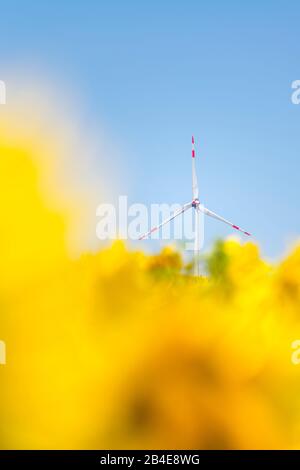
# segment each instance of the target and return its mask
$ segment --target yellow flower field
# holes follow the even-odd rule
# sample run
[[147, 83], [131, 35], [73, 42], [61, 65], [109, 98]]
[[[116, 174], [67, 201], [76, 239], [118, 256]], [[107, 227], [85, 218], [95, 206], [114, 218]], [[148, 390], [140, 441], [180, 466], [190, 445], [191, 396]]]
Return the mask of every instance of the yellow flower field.
[[294, 249], [286, 259], [276, 266], [271, 266], [261, 259], [257, 245], [251, 243], [241, 244], [235, 240], [219, 241], [206, 260], [207, 276], [197, 279], [190, 275], [179, 253], [168, 247], [155, 256], [130, 251], [119, 241], [97, 253], [84, 253], [76, 259], [69, 255], [66, 238], [69, 215], [63, 204], [60, 208], [45, 196], [42, 175], [47, 160], [39, 156], [39, 144], [8, 138], [5, 129], [0, 131], [0, 184], [2, 195], [0, 199], [0, 339], [6, 342], [8, 364], [0, 366], [0, 448], [5, 449], [63, 448], [68, 449], [94, 448], [193, 449], [300, 448], [300, 367], [292, 359], [294, 341], [300, 338], [300, 247]]

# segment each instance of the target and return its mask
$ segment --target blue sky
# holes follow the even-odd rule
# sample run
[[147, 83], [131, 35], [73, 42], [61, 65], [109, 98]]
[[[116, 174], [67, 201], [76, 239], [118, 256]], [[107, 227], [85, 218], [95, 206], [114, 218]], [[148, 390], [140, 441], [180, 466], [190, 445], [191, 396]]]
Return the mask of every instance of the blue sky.
[[[300, 4], [296, 1], [255, 1], [246, 3], [238, 1], [148, 1], [54, 0], [47, 2], [11, 0], [1, 3], [0, 54], [0, 78], [5, 80], [12, 70], [21, 76], [30, 70], [53, 83], [63, 83], [80, 102], [83, 120], [94, 129], [98, 122], [123, 153], [118, 166], [126, 170], [118, 191], [139, 202], [186, 202], [191, 196], [190, 138], [193, 132], [197, 145], [200, 198], [207, 207], [253, 232], [267, 257], [281, 256], [289, 243], [300, 235], [299, 200], [300, 140], [299, 135], [300, 107], [291, 103], [291, 83], [300, 77], [299, 47], [300, 37]], [[230, 234], [228, 227], [213, 220], [205, 220], [205, 247], [218, 237]], [[101, 155], [92, 170], [101, 172]], [[111, 161], [112, 171], [117, 162]]]

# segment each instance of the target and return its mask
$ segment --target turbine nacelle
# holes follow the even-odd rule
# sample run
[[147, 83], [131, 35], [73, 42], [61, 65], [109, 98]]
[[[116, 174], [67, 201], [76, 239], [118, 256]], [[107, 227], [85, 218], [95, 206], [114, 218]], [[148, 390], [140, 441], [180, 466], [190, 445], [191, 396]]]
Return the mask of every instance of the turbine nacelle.
[[196, 199], [193, 199], [192, 203], [192, 207], [196, 209], [200, 204], [200, 202], [198, 198], [194, 198]]

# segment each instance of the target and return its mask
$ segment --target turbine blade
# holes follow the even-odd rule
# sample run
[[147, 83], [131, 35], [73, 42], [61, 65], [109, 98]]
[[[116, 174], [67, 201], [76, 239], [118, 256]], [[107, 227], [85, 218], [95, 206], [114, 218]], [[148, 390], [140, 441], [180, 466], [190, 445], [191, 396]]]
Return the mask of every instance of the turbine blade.
[[192, 136], [192, 192], [193, 200], [196, 199], [198, 199], [199, 195], [198, 184], [196, 171], [195, 158], [195, 145], [194, 136]]
[[182, 206], [179, 210], [174, 212], [171, 216], [158, 225], [152, 228], [147, 232], [141, 236], [140, 235], [139, 240], [141, 240], [147, 238], [149, 235], [158, 230], [164, 225], [173, 220], [173, 219], [192, 207], [192, 203], [191, 202]]
[[230, 226], [236, 230], [240, 231], [246, 235], [249, 236], [251, 236], [251, 234], [240, 227], [227, 220], [215, 213], [204, 207], [200, 205], [199, 208], [203, 213], [224, 223]]

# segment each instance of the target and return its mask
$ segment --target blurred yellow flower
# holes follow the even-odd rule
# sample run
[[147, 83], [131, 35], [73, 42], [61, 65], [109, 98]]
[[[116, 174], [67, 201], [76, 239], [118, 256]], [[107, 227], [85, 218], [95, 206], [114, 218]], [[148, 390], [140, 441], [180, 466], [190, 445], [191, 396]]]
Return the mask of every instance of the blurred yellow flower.
[[66, 240], [67, 214], [51, 206], [41, 176], [53, 154], [38, 156], [38, 147], [16, 141], [7, 143], [4, 133], [0, 136], [0, 182], [2, 193], [0, 201], [0, 281], [0, 336], [7, 346], [7, 365], [0, 365], [0, 448], [17, 448], [201, 448], [206, 449], [299, 448], [300, 396], [298, 392], [300, 371], [291, 361], [291, 342], [300, 337], [299, 319], [300, 301], [300, 247], [277, 267], [270, 266], [260, 258], [258, 247], [251, 243], [242, 245], [235, 241], [218, 242], [207, 260], [208, 277], [196, 279], [184, 274], [184, 263], [180, 254], [171, 248], [166, 248], [158, 255], [150, 256], [140, 252], [131, 252], [119, 241], [95, 254], [86, 253], [76, 260], [69, 257]]

